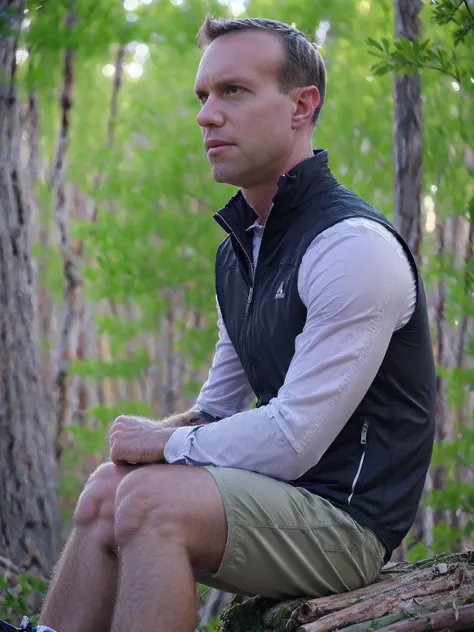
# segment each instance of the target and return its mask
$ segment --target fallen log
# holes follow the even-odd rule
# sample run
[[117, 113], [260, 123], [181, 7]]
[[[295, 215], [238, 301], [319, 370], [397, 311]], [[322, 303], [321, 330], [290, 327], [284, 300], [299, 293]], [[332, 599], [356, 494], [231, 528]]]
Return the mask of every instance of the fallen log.
[[374, 630], [386, 632], [445, 632], [463, 630], [474, 632], [474, 551], [460, 554], [440, 554], [431, 559], [415, 563], [388, 564], [382, 570], [378, 579], [374, 584], [348, 593], [313, 599], [302, 598], [279, 603], [259, 597], [248, 600], [241, 604], [230, 604], [223, 612], [217, 632], [370, 632]]

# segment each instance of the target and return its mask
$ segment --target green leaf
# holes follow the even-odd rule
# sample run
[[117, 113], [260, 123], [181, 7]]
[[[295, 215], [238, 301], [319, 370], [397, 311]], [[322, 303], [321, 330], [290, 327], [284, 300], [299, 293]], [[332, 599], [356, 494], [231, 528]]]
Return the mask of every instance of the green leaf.
[[390, 49], [390, 43], [388, 39], [383, 37], [382, 36], [381, 40], [384, 50], [388, 53]]
[[368, 38], [367, 40], [367, 44], [370, 46], [375, 48], [383, 52], [384, 50], [383, 46], [378, 42], [372, 38]]

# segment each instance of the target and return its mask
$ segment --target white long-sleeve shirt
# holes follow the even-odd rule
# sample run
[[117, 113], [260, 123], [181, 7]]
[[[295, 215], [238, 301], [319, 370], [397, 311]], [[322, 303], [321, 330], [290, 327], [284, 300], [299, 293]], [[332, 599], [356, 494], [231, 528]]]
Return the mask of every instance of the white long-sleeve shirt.
[[[402, 246], [389, 230], [373, 220], [356, 218], [343, 221], [324, 231], [313, 240], [303, 257], [298, 274], [298, 292], [308, 312], [304, 330], [295, 339], [295, 352], [283, 384], [278, 393], [266, 406], [249, 410], [254, 395], [226, 329], [218, 305], [218, 324], [219, 336], [211, 369], [194, 408], [204, 410], [222, 419], [216, 423], [176, 430], [165, 447], [166, 462], [193, 465], [212, 465], [250, 470], [283, 480], [294, 480], [317, 463], [354, 412], [376, 376], [394, 331], [406, 324], [410, 318], [416, 302], [416, 285], [414, 275]], [[256, 266], [263, 229], [256, 223], [248, 228], [253, 230], [253, 256]]]

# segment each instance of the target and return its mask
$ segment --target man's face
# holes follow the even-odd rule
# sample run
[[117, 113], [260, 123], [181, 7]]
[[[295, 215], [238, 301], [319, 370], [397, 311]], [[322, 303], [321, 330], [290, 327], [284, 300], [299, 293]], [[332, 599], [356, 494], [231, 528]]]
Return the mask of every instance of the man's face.
[[227, 34], [218, 38], [205, 50], [197, 73], [195, 91], [203, 106], [196, 119], [202, 130], [207, 156], [212, 168], [214, 180], [245, 188], [249, 188], [278, 178], [282, 168], [293, 148], [294, 134], [292, 127], [292, 117], [294, 106], [291, 96], [282, 94], [279, 89], [278, 71], [283, 59], [283, 45], [275, 34], [256, 31]]

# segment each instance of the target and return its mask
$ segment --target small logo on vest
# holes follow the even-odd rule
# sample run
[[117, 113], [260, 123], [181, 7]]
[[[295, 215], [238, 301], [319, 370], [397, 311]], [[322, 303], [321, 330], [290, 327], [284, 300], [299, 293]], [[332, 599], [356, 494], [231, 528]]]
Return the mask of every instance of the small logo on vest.
[[285, 298], [285, 293], [283, 290], [283, 282], [282, 282], [279, 287], [275, 295], [275, 299], [281, 299]]

